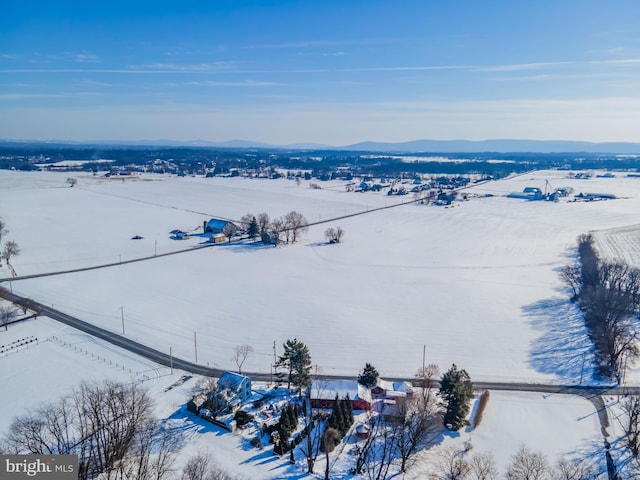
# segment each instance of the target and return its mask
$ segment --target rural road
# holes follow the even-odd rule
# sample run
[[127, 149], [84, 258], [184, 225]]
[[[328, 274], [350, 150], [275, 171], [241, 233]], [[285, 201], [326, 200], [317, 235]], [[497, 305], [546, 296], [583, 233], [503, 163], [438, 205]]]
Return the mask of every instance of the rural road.
[[[115, 333], [96, 326], [48, 306], [35, 301], [12, 293], [5, 288], [0, 287], [0, 297], [13, 302], [17, 305], [23, 305], [43, 316], [48, 317], [84, 332], [164, 366], [176, 368], [190, 373], [208, 376], [221, 376], [222, 370], [209, 367], [177, 358]], [[589, 398], [601, 395], [615, 395], [640, 394], [640, 387], [634, 386], [603, 386], [544, 384], [523, 382], [488, 382], [474, 382], [474, 388], [479, 390], [486, 389], [493, 390], [534, 392], [550, 394], [570, 394], [579, 395]], [[267, 381], [271, 380], [271, 373], [253, 372], [245, 373], [256, 380]], [[323, 375], [323, 379], [353, 379], [353, 376]], [[414, 381], [410, 376], [405, 378], [395, 378], [390, 380], [397, 380]]]

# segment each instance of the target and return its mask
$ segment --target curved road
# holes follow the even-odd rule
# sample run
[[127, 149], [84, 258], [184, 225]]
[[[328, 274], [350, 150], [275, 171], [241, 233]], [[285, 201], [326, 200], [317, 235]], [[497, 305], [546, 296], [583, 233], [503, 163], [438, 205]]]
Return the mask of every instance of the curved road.
[[[176, 368], [190, 373], [216, 377], [222, 375], [222, 370], [208, 367], [192, 362], [177, 358], [115, 333], [96, 326], [53, 308], [24, 297], [13, 294], [7, 289], [0, 287], [0, 297], [31, 310], [82, 331], [161, 365]], [[474, 389], [484, 389], [508, 391], [521, 391], [554, 394], [568, 394], [579, 395], [590, 398], [605, 394], [613, 395], [640, 394], [640, 387], [631, 386], [627, 387], [616, 386], [562, 385], [531, 383], [521, 382], [517, 383], [509, 382], [474, 382]], [[271, 373], [255, 372], [247, 372], [247, 375], [257, 380], [268, 381], [271, 377]], [[354, 376], [324, 375], [323, 379], [352, 379]], [[413, 377], [391, 379], [395, 380], [413, 381]]]

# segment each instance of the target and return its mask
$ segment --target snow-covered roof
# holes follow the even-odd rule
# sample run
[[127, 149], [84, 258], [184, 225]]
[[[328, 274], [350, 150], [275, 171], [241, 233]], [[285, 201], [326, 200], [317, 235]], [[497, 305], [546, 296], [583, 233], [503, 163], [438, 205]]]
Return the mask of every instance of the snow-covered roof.
[[384, 380], [379, 378], [377, 382], [377, 386], [381, 388], [387, 392], [404, 393], [404, 394], [413, 392], [413, 388], [408, 382], [404, 381], [390, 381]]
[[218, 381], [218, 388], [228, 388], [232, 390], [237, 390], [244, 381], [251, 380], [247, 377], [232, 372], [225, 371], [222, 375]]
[[222, 230], [227, 224], [231, 223], [230, 221], [221, 219], [211, 218], [211, 219], [207, 221], [206, 228], [210, 229], [219, 230], [217, 229]]
[[371, 393], [369, 389], [361, 385], [355, 380], [325, 380], [321, 381], [315, 381], [311, 386], [311, 399], [334, 400], [337, 394], [339, 398], [343, 398], [348, 395], [351, 400], [356, 400], [361, 399], [371, 403]]

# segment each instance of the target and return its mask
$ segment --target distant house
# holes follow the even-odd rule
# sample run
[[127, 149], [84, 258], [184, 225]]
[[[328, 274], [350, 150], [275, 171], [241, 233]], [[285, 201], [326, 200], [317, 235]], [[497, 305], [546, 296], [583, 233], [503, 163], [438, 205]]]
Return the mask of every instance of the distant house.
[[219, 233], [223, 233], [228, 236], [232, 235], [240, 229], [232, 221], [220, 219], [212, 218], [210, 220], [204, 221], [203, 226], [204, 233], [210, 233], [214, 234]]
[[351, 402], [353, 410], [370, 410], [373, 404], [372, 400], [371, 391], [367, 388], [361, 385], [355, 380], [326, 380], [322, 381], [316, 381], [312, 383], [309, 394], [310, 398], [311, 406], [315, 408], [332, 408], [336, 395], [341, 399], [348, 396]]
[[184, 240], [189, 238], [189, 237], [188, 233], [175, 229], [170, 232], [171, 234], [171, 238], [175, 240]]

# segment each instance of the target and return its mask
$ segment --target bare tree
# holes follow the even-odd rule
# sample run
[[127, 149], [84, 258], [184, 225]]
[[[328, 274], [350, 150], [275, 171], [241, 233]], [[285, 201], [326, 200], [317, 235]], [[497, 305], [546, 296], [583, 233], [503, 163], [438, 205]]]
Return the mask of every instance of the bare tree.
[[[14, 419], [4, 442], [10, 452], [16, 454], [73, 454], [79, 456], [79, 479], [83, 480], [105, 474], [107, 479], [118, 475], [119, 469], [126, 470], [137, 479], [142, 480], [153, 478], [159, 479], [170, 470], [170, 455], [168, 451], [171, 444], [168, 438], [158, 443], [148, 441], [154, 434], [155, 421], [151, 415], [152, 403], [148, 392], [135, 385], [126, 385], [113, 382], [106, 382], [99, 384], [83, 384], [71, 394], [58, 401], [43, 406], [29, 414]], [[151, 460], [152, 451], [147, 448], [150, 443], [156, 446], [153, 455], [156, 460]]]
[[259, 233], [261, 237], [263, 243], [269, 243], [269, 232], [271, 224], [269, 215], [265, 212], [258, 214], [256, 218], [259, 229]]
[[471, 470], [469, 463], [463, 458], [464, 451], [454, 447], [441, 448], [437, 453], [437, 456], [433, 466], [434, 473], [431, 475], [431, 479], [436, 480], [463, 480], [467, 477]]
[[209, 465], [210, 458], [206, 455], [202, 453], [199, 453], [189, 458], [189, 459], [183, 468], [182, 473], [181, 480], [205, 480]]
[[135, 438], [130, 449], [117, 466], [117, 471], [120, 478], [128, 480], [161, 480], [172, 476], [174, 463], [181, 441], [181, 436], [163, 427], [154, 421], [150, 421], [145, 424]]
[[7, 235], [9, 232], [9, 231], [6, 226], [6, 224], [2, 219], [0, 216], [0, 244], [2, 241], [3, 237]]
[[330, 459], [329, 455], [334, 448], [335, 442], [340, 440], [340, 433], [337, 429], [329, 427], [325, 429], [323, 436], [323, 443], [325, 454], [325, 480], [330, 480]]
[[374, 437], [373, 443], [365, 459], [364, 470], [369, 480], [385, 480], [388, 476], [390, 468], [394, 459], [394, 451], [393, 430], [384, 424], [381, 416], [377, 416], [373, 418], [373, 428], [371, 428], [370, 435]]
[[438, 365], [434, 363], [430, 363], [421, 368], [416, 372], [415, 377], [416, 384], [422, 389], [422, 395], [424, 399], [428, 398], [430, 394], [431, 390], [435, 385], [440, 376], [440, 370]]
[[551, 476], [553, 480], [595, 480], [601, 477], [600, 476], [596, 468], [585, 460], [568, 460], [564, 458], [558, 462], [555, 470], [553, 471]]
[[286, 228], [284, 218], [275, 218], [270, 222], [271, 235], [271, 239], [276, 245], [282, 242], [284, 233], [285, 239], [288, 243], [289, 239], [289, 230]]
[[637, 458], [640, 454], [640, 395], [630, 395], [623, 399], [621, 403], [624, 415], [618, 418], [622, 425], [628, 446], [633, 456]]
[[253, 346], [245, 344], [243, 345], [239, 345], [234, 348], [234, 353], [233, 358], [238, 368], [238, 373], [242, 375], [242, 367], [249, 355], [254, 352]]
[[[287, 232], [290, 232], [291, 243], [296, 243], [299, 234], [308, 231], [308, 222], [306, 218], [300, 213], [296, 211], [291, 211], [284, 216], [284, 221]], [[290, 240], [287, 238], [287, 242]]]
[[224, 226], [222, 230], [222, 233], [227, 237], [229, 242], [230, 242], [235, 233], [238, 231], [238, 227], [234, 224], [231, 222], [227, 222]]
[[77, 183], [77, 179], [72, 177], [68, 177], [66, 181], [69, 185], [70, 187], [74, 187]]
[[301, 445], [300, 450], [306, 459], [307, 465], [307, 472], [311, 474], [314, 473], [315, 463], [320, 450], [322, 434], [322, 426], [316, 417], [316, 413], [311, 405], [310, 399], [308, 398], [303, 401], [303, 414], [302, 418], [304, 427], [303, 431], [307, 433], [303, 444]]
[[375, 444], [376, 439], [375, 435], [377, 428], [377, 419], [370, 414], [365, 425], [367, 426], [369, 434], [366, 437], [364, 441], [355, 445], [356, 462], [352, 472], [353, 473], [358, 475], [363, 473], [366, 463], [371, 451]]
[[11, 305], [0, 305], [0, 325], [3, 325], [5, 327], [5, 331], [8, 330], [8, 325], [17, 315], [17, 310]]
[[470, 480], [494, 480], [498, 478], [498, 472], [494, 458], [492, 454], [486, 451], [485, 453], [475, 454], [469, 462], [470, 472]]
[[506, 477], [507, 480], [543, 480], [549, 472], [548, 462], [543, 454], [539, 452], [530, 452], [525, 446], [521, 446], [517, 453], [513, 455], [510, 463], [507, 468]]
[[560, 274], [561, 279], [566, 285], [572, 289], [573, 295], [574, 300], [578, 298], [580, 293], [582, 290], [582, 281], [581, 268], [578, 263], [574, 263], [566, 266], [561, 269]]
[[247, 230], [252, 220], [252, 219], [256, 217], [251, 213], [247, 213], [240, 218], [240, 223], [241, 223], [244, 230]]
[[197, 454], [189, 458], [182, 471], [181, 480], [232, 480], [231, 476], [221, 468], [218, 464], [210, 455], [202, 453], [197, 453]]
[[415, 454], [422, 449], [432, 445], [444, 428], [442, 417], [442, 409], [438, 401], [432, 396], [423, 397], [419, 396], [408, 403], [403, 410], [403, 419], [393, 430], [393, 442], [400, 460], [400, 470], [404, 473], [412, 466]]
[[11, 240], [6, 242], [3, 251], [3, 256], [7, 264], [10, 265], [10, 261], [11, 257], [19, 255], [21, 251], [16, 241], [11, 241]]
[[335, 228], [328, 228], [325, 232], [325, 238], [331, 243], [340, 243], [341, 240], [344, 234], [344, 233], [343, 229], [339, 226], [334, 229]]

